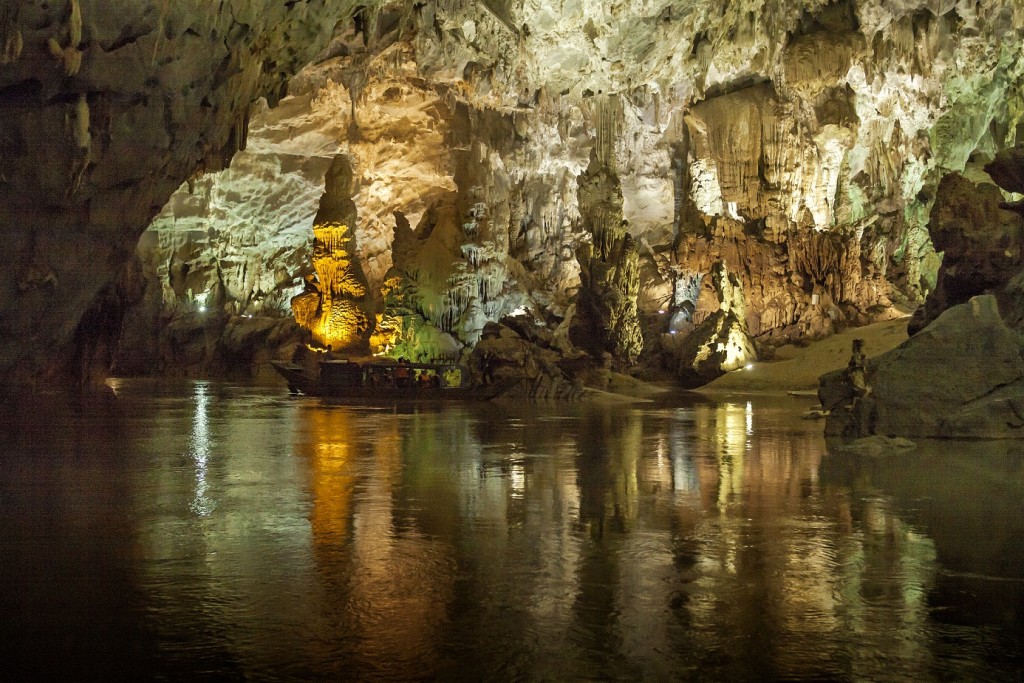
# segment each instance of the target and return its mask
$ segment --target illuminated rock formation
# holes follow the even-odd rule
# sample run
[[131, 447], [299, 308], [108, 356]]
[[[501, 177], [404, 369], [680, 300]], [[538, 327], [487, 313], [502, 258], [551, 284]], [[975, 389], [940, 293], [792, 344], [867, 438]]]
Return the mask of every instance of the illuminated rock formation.
[[313, 345], [342, 353], [359, 355], [369, 352], [369, 340], [373, 330], [372, 297], [368, 297], [367, 281], [359, 263], [353, 227], [356, 222], [356, 207], [351, 198], [352, 186], [352, 168], [347, 156], [337, 155], [328, 172], [324, 192], [313, 226], [314, 238], [312, 258], [315, 276], [306, 278], [306, 291], [293, 298], [291, 304], [296, 322], [311, 333]]
[[755, 347], [747, 328], [747, 311], [742, 286], [738, 278], [729, 272], [724, 262], [719, 261], [712, 267], [711, 280], [719, 299], [719, 308], [678, 342], [672, 350], [677, 364], [677, 375], [686, 385], [697, 386], [708, 382], [725, 373], [739, 369], [758, 358]]
[[[396, 210], [417, 228], [418, 252], [396, 270], [409, 323], [451, 353], [475, 342], [484, 325], [523, 307], [541, 324], [556, 328], [576, 305], [577, 324], [615, 332], [598, 345], [627, 364], [673, 330], [677, 338], [720, 308], [710, 269], [723, 260], [745, 291], [747, 332], [763, 348], [909, 312], [935, 289], [938, 260], [927, 227], [943, 176], [981, 165], [1016, 142], [1024, 78], [1024, 7], [1017, 1], [784, 0], [563, 2], [358, 2], [319, 0], [288, 3], [176, 3], [68, 1], [12, 4], [0, 12], [0, 143], [0, 224], [8, 226], [0, 285], [0, 375], [50, 362], [54, 345], [96, 336], [76, 327], [92, 302], [116, 301], [126, 320], [109, 323], [110, 336], [128, 328], [139, 344], [174, 327], [189, 338], [228, 330], [191, 317], [203, 295], [226, 320], [282, 316], [298, 280], [323, 168], [342, 151], [358, 170], [356, 256], [373, 297], [391, 277]], [[618, 199], [617, 220], [595, 243], [588, 191], [590, 158], [611, 124], [606, 173], [618, 186], [594, 188]], [[138, 246], [144, 294], [104, 287], [123, 275]], [[577, 305], [604, 279], [619, 302]], [[430, 234], [420, 229], [431, 206], [452, 207]], [[259, 95], [278, 105], [285, 76], [303, 67], [277, 111], [264, 106]], [[180, 185], [148, 237], [135, 244], [145, 225]], [[618, 101], [611, 117], [595, 116], [596, 102]], [[610, 261], [593, 260], [606, 242]], [[580, 262], [585, 242], [596, 248]], [[475, 236], [461, 227], [478, 222]]]
[[634, 238], [629, 234], [622, 216], [622, 193], [620, 181], [615, 171], [615, 153], [620, 115], [618, 98], [600, 99], [595, 106], [593, 115], [597, 138], [591, 156], [590, 165], [579, 180], [579, 207], [583, 227], [591, 234], [591, 242], [582, 246], [577, 254], [581, 270], [581, 284], [569, 333], [570, 341], [597, 356], [609, 352], [620, 364], [633, 365], [643, 349], [643, 341], [637, 314], [637, 298], [640, 286], [639, 257]]

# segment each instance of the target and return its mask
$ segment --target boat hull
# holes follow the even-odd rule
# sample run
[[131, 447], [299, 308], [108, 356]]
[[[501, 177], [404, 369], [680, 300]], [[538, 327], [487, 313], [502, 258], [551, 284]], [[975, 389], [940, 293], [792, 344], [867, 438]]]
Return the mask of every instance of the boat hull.
[[271, 366], [287, 381], [290, 393], [362, 402], [431, 401], [485, 401], [496, 397], [503, 392], [503, 387], [498, 383], [477, 387], [442, 387], [413, 384], [408, 386], [371, 386], [355, 385], [340, 378], [313, 376], [308, 370], [296, 364], [278, 361], [273, 361]]

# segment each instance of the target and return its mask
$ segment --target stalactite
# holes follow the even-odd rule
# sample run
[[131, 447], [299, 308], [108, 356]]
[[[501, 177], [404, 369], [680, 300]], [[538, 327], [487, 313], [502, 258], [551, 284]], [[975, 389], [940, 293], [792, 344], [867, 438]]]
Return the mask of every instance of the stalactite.
[[615, 150], [620, 132], [621, 104], [617, 96], [611, 95], [599, 98], [595, 104], [594, 110], [595, 148], [599, 164], [606, 168], [614, 167]]

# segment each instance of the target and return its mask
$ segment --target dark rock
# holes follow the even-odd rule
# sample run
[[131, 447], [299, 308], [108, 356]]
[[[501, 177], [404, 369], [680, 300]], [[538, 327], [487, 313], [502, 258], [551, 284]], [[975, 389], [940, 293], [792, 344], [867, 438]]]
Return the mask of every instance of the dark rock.
[[48, 361], [55, 349], [72, 338], [81, 319], [99, 293], [120, 274], [132, 256], [137, 239], [177, 186], [200, 169], [221, 169], [236, 149], [244, 149], [251, 103], [264, 95], [275, 103], [283, 83], [328, 43], [334, 21], [323, 21], [321, 12], [340, 19], [347, 6], [337, 0], [310, 0], [293, 12], [291, 3], [262, 1], [226, 3], [221, 9], [178, 3], [130, 0], [95, 2], [4, 3], [0, 15], [0, 146], [0, 225], [5, 229], [0, 251], [0, 386], [12, 388]]
[[819, 393], [822, 404], [830, 413], [826, 423], [826, 433], [851, 438], [873, 435], [958, 438], [1024, 438], [1024, 341], [1021, 334], [1007, 326], [1000, 316], [996, 297], [986, 294], [945, 311], [934, 322], [897, 348], [867, 363], [868, 395], [857, 397], [845, 370], [822, 376]]
[[930, 230], [936, 250], [944, 253], [935, 290], [929, 296], [922, 311], [913, 318], [909, 327], [911, 334], [917, 333], [946, 310], [980, 294], [991, 293], [999, 295], [1001, 306], [1007, 304], [1001, 292], [1010, 280], [1024, 268], [1021, 256], [1021, 239], [1024, 234], [1024, 217], [1001, 208], [1003, 196], [994, 185], [974, 183], [958, 174], [950, 174], [943, 178], [931, 216]]
[[[524, 397], [544, 399], [573, 399], [582, 395], [583, 387], [580, 382], [566, 374], [559, 366], [561, 356], [555, 351], [538, 346], [517, 336], [508, 336], [500, 334], [482, 339], [471, 353], [469, 365], [474, 381], [481, 384], [502, 383], [508, 387], [503, 395], [513, 397]], [[509, 328], [501, 328], [510, 332]]]
[[992, 178], [995, 183], [1005, 190], [1016, 193], [1024, 193], [1024, 145], [1002, 150], [997, 153], [993, 161], [987, 164], [984, 169]]

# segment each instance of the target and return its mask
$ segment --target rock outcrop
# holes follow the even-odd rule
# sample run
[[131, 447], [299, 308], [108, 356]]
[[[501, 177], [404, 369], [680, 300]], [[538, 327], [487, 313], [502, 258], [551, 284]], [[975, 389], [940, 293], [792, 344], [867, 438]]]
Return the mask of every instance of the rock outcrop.
[[944, 311], [938, 318], [899, 347], [867, 362], [865, 376], [867, 391], [857, 391], [847, 369], [821, 377], [819, 394], [823, 407], [830, 411], [826, 424], [826, 434], [851, 438], [873, 435], [911, 437], [968, 438], [1024, 438], [1024, 338], [1019, 331], [1009, 328], [1000, 315], [994, 295], [982, 295]]
[[996, 294], [1005, 310], [1013, 308], [1017, 297], [1004, 291], [1011, 280], [1024, 269], [1022, 257], [1022, 239], [1024, 235], [1024, 215], [1005, 209], [1004, 197], [999, 188], [989, 183], [976, 183], [958, 174], [949, 174], [941, 181], [929, 226], [934, 246], [943, 253], [943, 261], [938, 273], [937, 283], [923, 307], [916, 312], [910, 327], [912, 333], [924, 328], [944, 311], [975, 296], [987, 293]]
[[3, 161], [0, 173], [0, 263], [0, 380], [6, 385], [29, 381], [58, 357], [59, 346], [70, 340], [89, 306], [132, 257], [138, 238], [175, 189], [198, 170], [223, 168], [239, 148], [244, 148], [252, 104], [261, 95], [276, 103], [288, 76], [300, 70], [330, 38], [334, 20], [324, 21], [324, 16], [347, 17], [354, 4], [341, 0], [310, 0], [303, 2], [167, 2], [124, 0], [62, 0], [42, 3], [11, 0], [0, 11], [0, 157]]
[[[186, 3], [66, 1], [43, 3], [14, 2], [0, 12], [0, 119], [11, 124], [0, 133], [0, 223], [6, 231], [0, 281], [0, 377], [45, 364], [63, 342], [95, 336], [76, 327], [93, 301], [86, 325], [117, 309], [127, 329], [145, 329], [162, 339], [207, 297], [219, 316], [281, 317], [298, 289], [323, 172], [337, 153], [349, 154], [358, 183], [358, 259], [378, 305], [396, 292], [402, 320], [445, 354], [476, 343], [485, 325], [521, 308], [553, 328], [573, 310], [582, 281], [612, 280], [621, 300], [594, 316], [603, 337], [614, 321], [613, 343], [600, 345], [626, 364], [706, 320], [719, 309], [710, 268], [723, 260], [745, 291], [747, 332], [761, 347], [830, 334], [841, 328], [899, 315], [938, 287], [927, 218], [943, 175], [987, 162], [1016, 140], [1022, 105], [1024, 7], [1016, 1], [765, 0], [676, 3], [641, 0], [546, 2], [359, 2], [335, 1]], [[621, 196], [611, 239], [586, 226], [589, 159], [602, 144]], [[146, 295], [101, 289], [124, 272], [138, 245]], [[285, 75], [305, 65], [279, 110], [255, 102], [261, 94], [276, 105]], [[395, 212], [418, 228], [417, 242], [396, 238]], [[613, 244], [606, 278], [600, 262], [575, 257]], [[149, 236], [135, 244], [141, 229], [180, 185]], [[400, 258], [391, 245], [404, 242], [410, 252]], [[441, 222], [425, 220], [431, 206]]]
[[671, 351], [673, 359], [677, 365], [676, 374], [686, 386], [699, 386], [705, 384], [728, 372], [742, 368], [757, 359], [757, 353], [747, 328], [746, 304], [740, 280], [728, 271], [724, 262], [720, 261], [711, 268], [711, 279], [719, 300], [719, 309], [685, 335]]
[[[583, 394], [583, 382], [571, 370], [562, 367], [565, 363], [564, 355], [552, 345], [552, 339], [547, 335], [529, 334], [529, 321], [524, 325], [516, 325], [515, 318], [505, 320], [519, 328], [518, 332], [509, 325], [490, 323], [484, 330], [483, 337], [476, 345], [469, 357], [469, 364], [474, 380], [479, 384], [501, 383], [503, 387], [502, 398], [575, 399]], [[582, 367], [589, 367], [590, 363], [584, 363]]]

